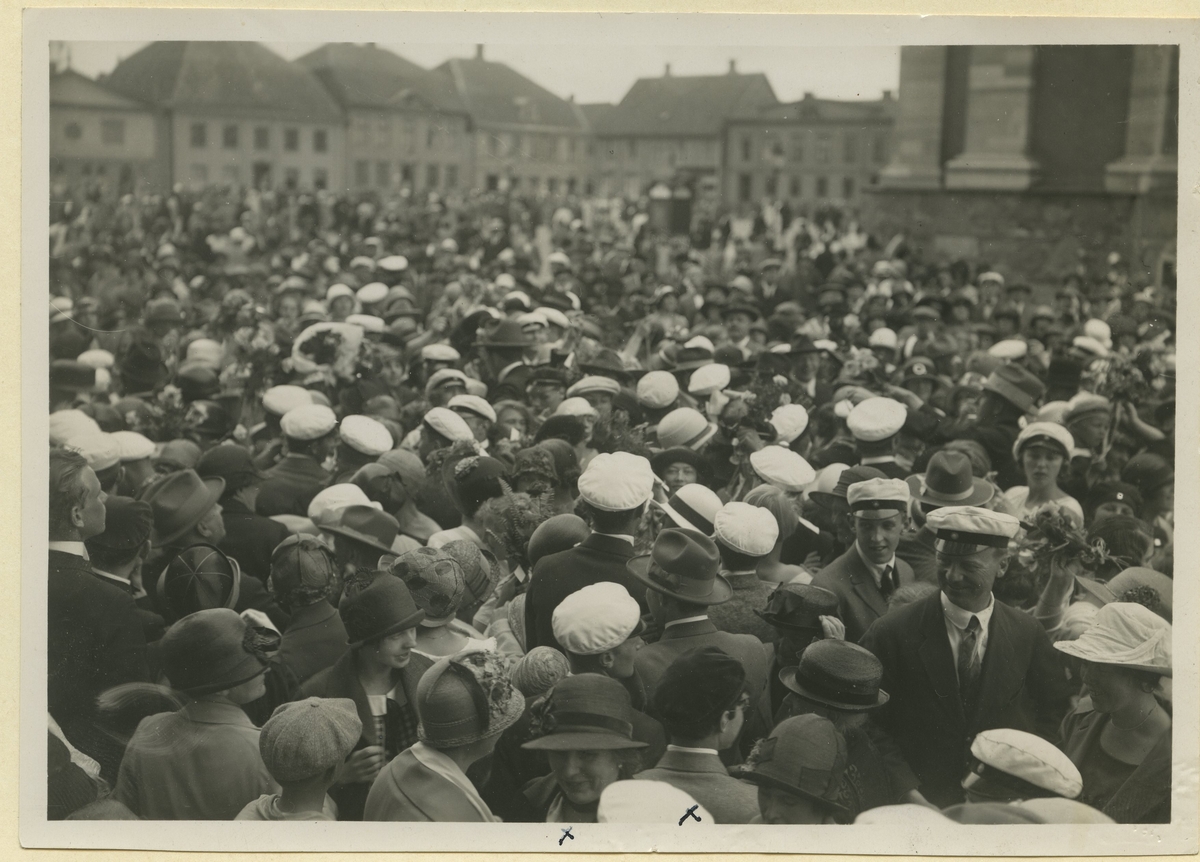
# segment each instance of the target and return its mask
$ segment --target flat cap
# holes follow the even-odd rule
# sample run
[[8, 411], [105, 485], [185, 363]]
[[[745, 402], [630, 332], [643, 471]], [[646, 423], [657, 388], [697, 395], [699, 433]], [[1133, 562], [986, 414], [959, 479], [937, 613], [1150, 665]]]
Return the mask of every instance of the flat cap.
[[156, 453], [155, 444], [148, 438], [137, 432], [124, 430], [112, 432], [111, 436], [116, 443], [119, 451], [120, 459], [123, 463], [151, 458]]
[[656, 434], [659, 446], [664, 449], [684, 446], [694, 449], [700, 448], [714, 436], [717, 430], [715, 423], [711, 423], [696, 409], [689, 407], [681, 407], [673, 410], [661, 419], [656, 429]]
[[893, 515], [897, 512], [907, 512], [911, 497], [909, 485], [902, 479], [871, 478], [867, 480], [849, 485], [847, 489], [847, 499], [851, 512], [861, 517], [872, 518], [872, 517], [885, 518]]
[[847, 427], [855, 439], [867, 442], [872, 442], [884, 440], [898, 433], [904, 425], [907, 415], [907, 407], [894, 399], [882, 397], [872, 397], [864, 400], [852, 409], [846, 419]]
[[717, 513], [714, 519], [715, 539], [735, 551], [749, 556], [760, 557], [769, 554], [778, 538], [779, 528], [776, 519], [767, 509], [740, 502], [732, 502], [724, 505]]
[[868, 346], [896, 349], [898, 345], [898, 337], [895, 331], [886, 327], [882, 327], [873, 331], [868, 338]]
[[339, 439], [352, 449], [367, 456], [377, 457], [393, 448], [392, 435], [384, 425], [375, 419], [362, 415], [350, 415], [342, 419], [339, 428]]
[[497, 415], [495, 409], [486, 399], [476, 395], [466, 394], [460, 394], [451, 398], [447, 405], [452, 410], [460, 411], [464, 410], [489, 420], [493, 423], [497, 421]]
[[362, 723], [353, 700], [346, 698], [310, 698], [283, 704], [277, 707], [260, 731], [259, 746], [261, 757], [272, 777], [281, 783], [299, 782], [319, 775], [341, 763], [358, 742], [362, 732]]
[[359, 485], [351, 483], [340, 483], [323, 488], [311, 500], [306, 511], [307, 517], [318, 526], [336, 521], [338, 513], [343, 509], [351, 505], [370, 506], [379, 509], [383, 508], [380, 503], [370, 501], [365, 492]]
[[568, 653], [579, 655], [597, 655], [618, 647], [640, 628], [640, 606], [623, 585], [609, 581], [600, 581], [572, 593], [562, 600], [553, 612], [551, 621], [554, 637]]
[[615, 395], [620, 392], [620, 385], [612, 378], [596, 375], [590, 375], [584, 377], [570, 386], [567, 390], [568, 397], [580, 396], [590, 392], [600, 392]]
[[425, 386], [425, 391], [426, 395], [430, 394], [451, 381], [457, 381], [465, 388], [468, 381], [466, 374], [460, 370], [453, 368], [443, 368], [434, 372], [428, 379]]
[[263, 396], [263, 406], [265, 410], [277, 416], [283, 416], [292, 409], [296, 407], [313, 404], [312, 392], [302, 387], [293, 385], [279, 385], [267, 389]]
[[731, 372], [729, 366], [715, 362], [700, 367], [693, 372], [689, 379], [688, 386], [688, 392], [693, 395], [706, 396], [718, 391], [722, 391], [729, 386], [731, 379]]
[[281, 420], [281, 429], [286, 437], [302, 441], [317, 440], [329, 434], [337, 425], [337, 419], [333, 411], [328, 407], [316, 404], [309, 404], [296, 407], [284, 414]]
[[598, 416], [598, 412], [586, 399], [577, 396], [564, 399], [554, 410], [553, 415], [582, 416], [590, 416], [594, 418]]
[[638, 381], [636, 392], [637, 399], [640, 404], [651, 409], [659, 409], [667, 407], [674, 403], [679, 395], [679, 386], [675, 377], [670, 372], [658, 370], [647, 373]]
[[807, 410], [800, 404], [784, 404], [774, 409], [769, 420], [777, 434], [777, 442], [783, 445], [789, 445], [804, 433], [808, 425], [809, 419]]
[[[1082, 790], [1082, 779], [1079, 771], [1069, 757], [1053, 744], [1034, 734], [1009, 728], [995, 728], [982, 731], [974, 737], [970, 750], [972, 755], [984, 766], [1029, 783], [1042, 790], [1069, 799], [1075, 799]], [[986, 780], [987, 768], [975, 774]], [[969, 776], [963, 785], [969, 787], [973, 780]]]
[[98, 472], [117, 466], [121, 462], [119, 445], [108, 432], [99, 431], [94, 433], [86, 433], [70, 439], [66, 442], [66, 446], [79, 452], [87, 461], [92, 470]]
[[382, 269], [389, 272], [398, 272], [406, 270], [408, 266], [408, 261], [406, 257], [402, 255], [391, 255], [380, 259], [377, 263], [378, 268]]
[[82, 353], [77, 357], [76, 361], [84, 365], [94, 369], [109, 369], [113, 367], [115, 359], [112, 353], [106, 350], [100, 349], [90, 349]]
[[935, 547], [938, 553], [961, 556], [977, 553], [987, 548], [1007, 548], [1010, 539], [1014, 538], [1020, 529], [1020, 521], [1013, 516], [977, 507], [965, 506], [935, 508], [927, 517], [927, 525], [936, 535]]
[[57, 410], [49, 416], [49, 437], [51, 444], [60, 446], [66, 443], [71, 438], [94, 434], [102, 433], [100, 427], [92, 417], [77, 409]]
[[807, 461], [797, 453], [783, 446], [771, 444], [751, 453], [749, 459], [753, 469], [766, 482], [788, 492], [800, 492], [816, 478], [815, 471]]
[[458, 362], [461, 358], [459, 351], [449, 345], [437, 343], [425, 345], [420, 352], [420, 358], [424, 361], [451, 362]]
[[442, 407], [433, 407], [425, 414], [422, 421], [432, 430], [441, 436], [453, 442], [474, 440], [474, 434], [463, 418], [452, 410]]
[[1085, 392], [1081, 392], [1070, 399], [1062, 418], [1063, 424], [1067, 425], [1087, 415], [1095, 413], [1112, 414], [1112, 404], [1110, 400], [1103, 396]]
[[368, 304], [381, 302], [388, 295], [388, 286], [382, 282], [375, 281], [367, 284], [357, 290], [356, 297], [361, 303]]
[[325, 298], [327, 302], [331, 303], [336, 299], [340, 297], [347, 297], [352, 299], [356, 298], [354, 290], [347, 285], [339, 283], [330, 286], [327, 290]]
[[623, 511], [635, 509], [646, 503], [653, 494], [654, 474], [648, 459], [626, 452], [600, 453], [593, 458], [578, 480], [579, 495], [586, 503], [602, 511]]
[[1013, 445], [1013, 458], [1019, 460], [1022, 452], [1027, 446], [1036, 443], [1049, 444], [1051, 448], [1059, 450], [1064, 459], [1069, 459], [1075, 446], [1074, 438], [1070, 431], [1061, 425], [1051, 422], [1032, 422], [1022, 429]]
[[1024, 358], [1028, 352], [1028, 343], [1021, 339], [1005, 339], [994, 344], [987, 350], [988, 354], [999, 359], [1012, 361]]

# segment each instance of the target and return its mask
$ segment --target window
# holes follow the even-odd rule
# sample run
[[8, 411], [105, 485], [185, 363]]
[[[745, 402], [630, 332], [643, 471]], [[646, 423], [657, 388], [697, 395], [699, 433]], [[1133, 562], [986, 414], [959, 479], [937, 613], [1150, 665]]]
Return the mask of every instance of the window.
[[485, 186], [487, 191], [496, 191], [499, 187], [499, 177], [495, 174], [488, 174], [486, 177]]
[[438, 188], [440, 175], [440, 170], [438, 164], [429, 164], [426, 168], [426, 189], [434, 189]]
[[284, 149], [290, 152], [294, 152], [298, 150], [299, 146], [299, 130], [294, 128], [284, 129]]
[[738, 178], [738, 197], [740, 202], [750, 202], [752, 195], [752, 176], [748, 173], [741, 173]]
[[287, 168], [285, 171], [285, 185], [290, 190], [296, 189], [300, 181], [300, 172], [298, 168]]
[[255, 162], [253, 166], [253, 180], [255, 188], [261, 190], [269, 189], [271, 185], [271, 165], [266, 162]]
[[328, 132], [324, 129], [318, 129], [313, 131], [313, 151], [319, 153], [325, 153], [328, 149]]
[[203, 123], [193, 123], [190, 128], [190, 143], [193, 148], [204, 148], [207, 144], [207, 126]]
[[797, 176], [791, 176], [789, 187], [790, 196], [794, 198], [798, 198], [802, 196], [802, 184], [801, 177]]
[[376, 163], [375, 174], [375, 184], [380, 187], [386, 187], [389, 183], [392, 175], [390, 162], [384, 161], [380, 161]]
[[521, 177], [515, 176], [510, 179], [509, 183], [509, 187], [513, 192], [519, 189], [521, 185]]
[[68, 122], [64, 128], [64, 135], [69, 140], [79, 140], [82, 136], [82, 128], [78, 122]]
[[438, 131], [434, 125], [430, 124], [427, 128], [426, 133], [426, 150], [435, 150], [438, 140]]
[[328, 185], [328, 173], [326, 169], [322, 168], [315, 168], [313, 174], [314, 187], [317, 189], [326, 189]]
[[236, 149], [238, 146], [238, 126], [233, 124], [223, 126], [222, 133], [222, 139], [223, 147], [227, 149]]
[[103, 143], [108, 144], [119, 145], [124, 144], [125, 138], [125, 127], [124, 120], [120, 119], [109, 119], [102, 121], [101, 128], [101, 137]]
[[409, 163], [405, 163], [401, 165], [401, 181], [403, 185], [413, 186], [415, 179], [415, 168], [413, 164]]
[[886, 132], [877, 132], [874, 138], [873, 157], [876, 164], [883, 164], [887, 161], [888, 155], [888, 137]]
[[771, 153], [774, 159], [781, 161], [784, 159], [785, 153], [783, 141], [777, 138], [771, 143]]
[[751, 139], [747, 136], [743, 136], [741, 140], [741, 155], [742, 161], [747, 162], [751, 161], [751, 154], [752, 144]]
[[855, 184], [854, 179], [850, 177], [843, 178], [842, 187], [842, 198], [849, 199], [853, 197], [855, 189]]
[[828, 194], [828, 181], [827, 177], [822, 176], [817, 178], [816, 187], [816, 196], [819, 198], [825, 198]]
[[538, 191], [540, 184], [540, 178], [536, 176], [530, 176], [528, 179], [528, 183], [529, 191], [535, 193]]
[[858, 145], [857, 136], [852, 133], [846, 133], [843, 140], [843, 162], [847, 164], [852, 164], [856, 162], [858, 158]]
[[365, 160], [357, 160], [355, 163], [355, 184], [361, 187], [369, 185], [369, 163]]
[[574, 176], [567, 179], [567, 194], [575, 194], [577, 187], [577, 180]]
[[197, 163], [190, 166], [189, 173], [191, 180], [195, 184], [200, 184], [207, 183], [208, 179], [208, 169], [206, 165]]
[[778, 186], [778, 178], [774, 173], [766, 177], [764, 190], [767, 197], [773, 198], [776, 194]]
[[254, 146], [256, 150], [265, 150], [269, 148], [270, 142], [269, 129], [266, 127], [255, 127], [254, 134]]
[[402, 121], [401, 130], [401, 151], [409, 153], [414, 153], [417, 148], [417, 124], [415, 120], [411, 118], [406, 118]]
[[577, 142], [574, 137], [566, 138], [567, 144], [567, 152], [569, 160], [575, 160], [577, 149]]
[[585, 183], [585, 194], [589, 196], [593, 195], [595, 193], [595, 189], [593, 180], [589, 179]]
[[556, 194], [558, 191], [559, 182], [557, 177], [552, 177], [547, 180], [548, 190], [550, 194]]
[[445, 175], [445, 184], [447, 189], [455, 189], [458, 185], [458, 166], [452, 164], [446, 166]]
[[832, 140], [831, 134], [827, 132], [821, 132], [817, 137], [816, 160], [818, 164], [829, 164], [831, 160]]
[[805, 143], [803, 134], [796, 133], [791, 136], [791, 161], [798, 164], [803, 163], [805, 156]]

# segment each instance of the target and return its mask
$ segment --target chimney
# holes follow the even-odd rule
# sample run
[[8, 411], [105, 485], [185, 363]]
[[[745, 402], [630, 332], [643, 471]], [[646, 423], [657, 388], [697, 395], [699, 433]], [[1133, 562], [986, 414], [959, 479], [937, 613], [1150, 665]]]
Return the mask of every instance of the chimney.
[[737, 74], [736, 63], [736, 59], [729, 59], [729, 74], [733, 75]]
[[669, 62], [665, 64], [664, 77], [671, 77], [671, 65]]
[[365, 44], [369, 49], [373, 49], [377, 47], [375, 42], [369, 42]]
[[484, 59], [484, 44], [476, 44], [476, 50], [475, 59], [480, 60]]
[[573, 93], [571, 93], [568, 97], [568, 101], [571, 105], [575, 103], [575, 98]]
[[812, 91], [805, 91], [803, 95], [804, 101], [811, 101], [814, 99], [814, 95]]
[[883, 101], [891, 101], [893, 98], [893, 91], [889, 89], [883, 91]]

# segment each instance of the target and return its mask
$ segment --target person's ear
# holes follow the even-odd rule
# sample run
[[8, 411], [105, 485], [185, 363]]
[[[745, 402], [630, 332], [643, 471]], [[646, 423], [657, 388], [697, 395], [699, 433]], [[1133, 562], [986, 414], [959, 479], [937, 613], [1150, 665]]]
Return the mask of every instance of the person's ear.
[[1007, 572], [1009, 564], [1010, 556], [1007, 552], [1002, 552], [1002, 555], [999, 560], [998, 571], [996, 577], [998, 579], [1004, 577]]
[[721, 714], [718, 727], [719, 734], [724, 734], [733, 722], [737, 711], [732, 709], [731, 710], [727, 710]]
[[612, 668], [615, 664], [615, 656], [613, 651], [609, 650], [599, 655], [599, 662], [601, 666], [606, 669]]
[[72, 506], [70, 511], [72, 524], [77, 528], [82, 529], [84, 525], [83, 507], [82, 504], [77, 504]]

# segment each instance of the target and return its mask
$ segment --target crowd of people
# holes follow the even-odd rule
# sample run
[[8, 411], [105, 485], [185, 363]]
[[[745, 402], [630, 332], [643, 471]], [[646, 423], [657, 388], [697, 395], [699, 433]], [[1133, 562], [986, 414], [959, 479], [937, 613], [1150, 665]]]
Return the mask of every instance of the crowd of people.
[[663, 236], [646, 202], [544, 201], [494, 194], [418, 198], [178, 189], [165, 197], [81, 198], [51, 210], [48, 619], [48, 818], [678, 823], [689, 810], [704, 824], [1170, 822], [1175, 285], [1150, 284], [1115, 253], [1029, 285], [977, 262], [931, 260], [905, 237], [871, 238], [842, 213], [765, 208], [759, 218], [699, 224], [690, 237]]

